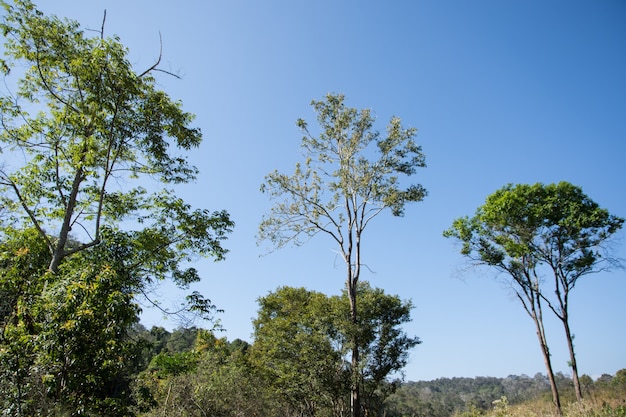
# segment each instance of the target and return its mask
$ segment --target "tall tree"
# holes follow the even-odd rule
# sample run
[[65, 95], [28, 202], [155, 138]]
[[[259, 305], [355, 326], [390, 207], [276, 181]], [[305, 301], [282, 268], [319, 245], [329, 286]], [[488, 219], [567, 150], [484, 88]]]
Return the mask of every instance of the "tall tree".
[[[120, 186], [153, 179], [164, 185], [194, 181], [197, 169], [189, 164], [182, 152], [198, 147], [201, 142], [201, 130], [190, 126], [194, 116], [182, 110], [181, 105], [156, 88], [154, 74], [159, 71], [158, 63], [137, 74], [127, 59], [127, 51], [117, 38], [87, 37], [76, 22], [45, 16], [28, 0], [15, 0], [14, 5], [2, 1], [7, 14], [1, 25], [6, 37], [7, 68], [25, 67], [15, 95], [5, 95], [0, 102], [2, 128], [0, 139], [11, 152], [12, 163], [0, 172], [3, 202], [17, 219], [36, 228], [47, 243], [50, 253], [49, 269], [55, 274], [64, 258], [98, 244], [105, 226], [116, 227], [121, 220], [130, 219], [147, 226], [154, 246], [145, 250], [162, 251], [172, 266], [190, 258], [193, 252], [222, 258], [224, 252], [219, 243], [231, 225], [226, 212], [210, 213], [205, 210], [193, 211], [170, 190], [150, 194], [143, 185], [125, 190]], [[162, 266], [183, 281], [195, 278], [192, 271], [172, 270], [165, 261]], [[80, 234], [82, 244], [70, 246], [70, 231]], [[12, 160], [23, 156], [23, 163]], [[51, 237], [47, 231], [56, 231]]]
[[484, 205], [478, 208], [473, 218], [464, 217], [455, 220], [451, 228], [444, 232], [444, 236], [456, 238], [463, 243], [461, 253], [480, 264], [494, 267], [508, 274], [513, 280], [516, 293], [535, 322], [542, 349], [553, 387], [554, 404], [559, 409], [558, 393], [551, 373], [550, 358], [541, 313], [542, 302], [546, 304], [564, 326], [577, 399], [582, 399], [572, 335], [569, 320], [569, 295], [580, 277], [608, 268], [616, 262], [611, 256], [606, 244], [612, 235], [621, 228], [624, 220], [601, 208], [583, 193], [582, 189], [566, 182], [556, 184], [508, 185], [489, 196]]
[[[307, 122], [301, 119], [296, 122], [303, 133], [302, 146], [305, 159], [303, 163], [298, 163], [292, 176], [275, 171], [268, 175], [261, 189], [277, 201], [268, 215], [264, 216], [259, 229], [259, 240], [268, 240], [278, 248], [290, 243], [298, 245], [320, 232], [330, 237], [337, 245], [346, 267], [346, 287], [350, 302], [350, 317], [355, 327], [358, 321], [357, 288], [362, 265], [361, 246], [364, 231], [373, 219], [388, 208], [394, 216], [403, 216], [405, 203], [421, 201], [426, 195], [426, 190], [420, 185], [404, 185], [400, 176], [411, 176], [421, 167], [425, 167], [425, 158], [420, 147], [415, 143], [416, 128], [403, 129], [400, 118], [392, 117], [387, 128], [387, 135], [383, 137], [373, 129], [374, 119], [369, 109], [358, 110], [344, 106], [344, 95], [328, 94], [323, 101], [312, 101], [322, 131], [316, 136], [310, 132]], [[351, 341], [353, 370], [351, 402], [353, 416], [358, 417], [361, 412], [358, 366], [360, 362], [358, 332]]]
[[[0, 145], [5, 157], [0, 170], [0, 202], [3, 208], [0, 239], [9, 246], [11, 257], [2, 260], [2, 292], [12, 295], [2, 306], [3, 345], [25, 340], [38, 344], [30, 350], [43, 367], [50, 394], [74, 404], [96, 404], [90, 400], [108, 390], [125, 352], [119, 344], [140, 313], [132, 297], [146, 293], [150, 283], [167, 278], [184, 287], [201, 278], [190, 262], [199, 256], [222, 259], [227, 251], [220, 245], [234, 225], [226, 212], [192, 208], [166, 186], [194, 181], [198, 169], [188, 163], [185, 153], [199, 146], [202, 138], [199, 128], [191, 126], [194, 116], [182, 110], [182, 105], [157, 88], [155, 75], [160, 72], [159, 61], [145, 70], [135, 72], [128, 59], [127, 50], [116, 37], [104, 37], [104, 21], [101, 32], [89, 37], [76, 22], [42, 14], [29, 0], [0, 1], [5, 13], [0, 26], [5, 37], [5, 85], [10, 86], [0, 98]], [[210, 315], [214, 311], [211, 302], [195, 292], [188, 297], [189, 307]], [[102, 353], [102, 374], [82, 376], [94, 351]], [[2, 363], [24, 364], [24, 358]]]

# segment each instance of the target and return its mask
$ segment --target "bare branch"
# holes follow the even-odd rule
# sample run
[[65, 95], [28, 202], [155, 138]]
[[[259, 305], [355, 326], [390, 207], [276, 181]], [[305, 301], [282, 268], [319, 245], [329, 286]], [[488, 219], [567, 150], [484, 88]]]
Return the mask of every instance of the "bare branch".
[[150, 67], [140, 74], [139, 73], [139, 78], [141, 78], [147, 74], [153, 71], [156, 71], [161, 72], [179, 79], [181, 78], [180, 76], [169, 71], [164, 70], [157, 67], [160, 65], [162, 57], [162, 47], [163, 49], [162, 36], [160, 32], [159, 31], [160, 48], [158, 57], [156, 62]]
[[100, 33], [101, 39], [104, 39], [104, 31], [106, 19], [106, 9], [105, 9], [103, 14], [103, 18], [101, 26], [101, 30]]

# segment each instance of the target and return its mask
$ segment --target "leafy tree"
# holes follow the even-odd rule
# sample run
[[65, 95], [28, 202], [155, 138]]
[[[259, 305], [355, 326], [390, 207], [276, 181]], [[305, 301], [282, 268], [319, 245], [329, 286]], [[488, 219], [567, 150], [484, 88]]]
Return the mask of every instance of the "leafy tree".
[[351, 324], [349, 299], [346, 291], [340, 296], [328, 297], [320, 293], [302, 288], [283, 287], [259, 300], [260, 307], [258, 317], [254, 320], [255, 340], [251, 350], [251, 360], [263, 371], [272, 387], [287, 404], [300, 415], [342, 415], [348, 407], [347, 399], [351, 386], [351, 364], [347, 357], [354, 331], [359, 333], [361, 360], [358, 370], [364, 408], [371, 415], [381, 412], [384, 399], [393, 391], [399, 381], [392, 382], [387, 379], [405, 366], [409, 350], [420, 341], [416, 338], [410, 338], [399, 327], [410, 320], [411, 303], [401, 301], [398, 297], [387, 295], [380, 289], [373, 289], [365, 282], [360, 282], [358, 290], [363, 310], [356, 327]]
[[[200, 145], [201, 130], [191, 126], [193, 115], [182, 110], [182, 106], [156, 87], [159, 60], [144, 71], [136, 72], [128, 61], [127, 52], [117, 37], [104, 37], [104, 24], [99, 36], [88, 36], [77, 23], [42, 14], [29, 0], [0, 1], [5, 13], [0, 26], [5, 37], [5, 60], [6, 86], [12, 86], [0, 99], [0, 144], [6, 158], [0, 170], [0, 200], [3, 208], [0, 241], [4, 247], [1, 259], [2, 324], [1, 373], [10, 376], [18, 388], [4, 398], [18, 398], [13, 415], [46, 414], [41, 410], [20, 408], [27, 405], [20, 387], [36, 387], [23, 378], [44, 381], [48, 397], [74, 414], [85, 412], [108, 415], [124, 415], [128, 410], [126, 360], [133, 361], [134, 354], [128, 337], [140, 311], [133, 300], [136, 295], [146, 295], [153, 282], [169, 278], [183, 288], [201, 278], [190, 264], [198, 255], [222, 260], [227, 251], [220, 245], [233, 226], [228, 213], [194, 209], [164, 186], [193, 181], [198, 170], [188, 163], [184, 153]], [[195, 292], [188, 297], [188, 307], [208, 318], [216, 310], [209, 300]]]
[[610, 214], [585, 195], [580, 188], [566, 182], [556, 184], [508, 185], [490, 195], [472, 218], [465, 217], [455, 220], [451, 228], [444, 232], [444, 236], [454, 238], [463, 243], [461, 253], [481, 265], [491, 266], [509, 275], [515, 291], [527, 312], [534, 320], [549, 376], [552, 384], [555, 407], [560, 410], [558, 393], [551, 368], [549, 351], [542, 319], [542, 304], [546, 303], [563, 324], [570, 355], [575, 390], [578, 400], [582, 397], [568, 314], [570, 293], [580, 277], [608, 268], [614, 263], [605, 245], [609, 238], [622, 227], [623, 219]]
[[333, 345], [337, 334], [335, 313], [329, 300], [324, 294], [302, 288], [282, 287], [258, 300], [260, 306], [258, 316], [254, 321], [254, 342], [251, 349], [251, 360], [261, 369], [272, 389], [280, 399], [299, 415], [308, 416], [316, 415], [319, 410], [341, 407], [343, 394], [349, 390], [349, 375], [347, 366], [343, 361], [342, 351]]
[[[386, 295], [381, 288], [371, 288], [367, 282], [362, 281], [357, 288], [361, 308], [357, 328], [361, 354], [362, 394], [365, 409], [368, 410], [368, 415], [381, 415], [384, 401], [396, 388], [401, 379], [389, 381], [389, 377], [401, 371], [407, 363], [410, 349], [422, 342], [416, 337], [411, 337], [402, 331], [401, 326], [410, 321], [410, 312], [414, 305], [409, 301], [403, 301], [397, 296]], [[346, 317], [349, 310], [349, 299], [347, 291], [343, 291], [339, 306], [341, 317]]]
[[132, 405], [130, 387], [132, 373], [137, 371], [135, 358], [139, 353], [139, 347], [128, 335], [130, 327], [138, 321], [139, 308], [133, 301], [135, 285], [131, 270], [125, 268], [124, 261], [131, 255], [123, 253], [127, 248], [109, 247], [110, 239], [106, 238], [97, 246], [76, 255], [61, 264], [59, 271], [42, 294], [40, 302], [34, 305], [38, 310], [38, 324], [40, 328], [35, 332], [37, 360], [34, 365], [43, 370], [43, 379], [48, 395], [61, 401], [62, 406], [77, 415], [88, 413], [100, 415], [128, 415], [127, 409]]
[[[388, 208], [394, 216], [402, 216], [406, 203], [420, 201], [426, 196], [426, 190], [420, 185], [403, 186], [401, 177], [415, 174], [418, 168], [425, 166], [425, 159], [421, 149], [415, 142], [416, 129], [402, 127], [400, 118], [391, 117], [385, 137], [373, 130], [374, 119], [369, 109], [358, 110], [344, 106], [344, 95], [327, 94], [324, 101], [312, 101], [322, 131], [316, 137], [310, 132], [307, 122], [301, 119], [296, 122], [303, 133], [302, 145], [305, 161], [297, 164], [292, 176], [275, 171], [267, 176], [261, 190], [277, 201], [270, 213], [263, 218], [259, 230], [259, 241], [268, 240], [278, 248], [290, 243], [299, 245], [319, 232], [330, 237], [337, 245], [346, 267], [346, 286], [350, 302], [350, 317], [355, 326], [358, 320], [357, 289], [362, 264], [361, 245], [363, 234], [370, 222]], [[360, 361], [359, 340], [350, 340], [352, 347], [351, 358], [353, 371], [351, 403], [353, 416], [358, 417], [361, 411], [358, 365]]]
[[35, 359], [35, 343], [31, 336], [37, 329], [37, 314], [31, 307], [36, 303], [45, 283], [40, 279], [45, 273], [49, 253], [44, 241], [36, 230], [32, 229], [21, 231], [5, 227], [3, 239], [0, 244], [0, 378], [4, 383], [0, 385], [0, 406], [10, 415], [36, 414], [36, 406], [34, 399], [39, 390], [38, 377], [31, 372]]

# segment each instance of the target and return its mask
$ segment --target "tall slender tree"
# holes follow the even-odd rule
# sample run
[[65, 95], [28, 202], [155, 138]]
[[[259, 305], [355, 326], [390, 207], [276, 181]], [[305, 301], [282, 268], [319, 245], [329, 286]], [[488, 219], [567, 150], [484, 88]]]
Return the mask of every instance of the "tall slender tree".
[[560, 412], [560, 400], [554, 379], [542, 316], [542, 305], [546, 304], [564, 325], [576, 395], [578, 399], [582, 399], [569, 316], [569, 295], [580, 277], [609, 268], [617, 263], [611, 256], [607, 243], [613, 234], [621, 228], [624, 220], [601, 208], [582, 192], [581, 188], [566, 182], [556, 184], [508, 185], [490, 195], [472, 218], [464, 217], [455, 220], [451, 228], [444, 232], [444, 236], [455, 238], [463, 244], [461, 253], [479, 264], [495, 267], [512, 279], [513, 288], [528, 314], [533, 318], [552, 387], [555, 408]]
[[[364, 232], [372, 220], [388, 208], [394, 216], [402, 216], [406, 203], [421, 201], [427, 194], [423, 186], [414, 184], [406, 186], [401, 177], [415, 174], [418, 168], [425, 167], [425, 158], [421, 148], [415, 141], [416, 128], [403, 128], [399, 117], [392, 117], [387, 127], [387, 134], [383, 136], [373, 129], [374, 119], [369, 109], [358, 110], [346, 106], [342, 94], [328, 94], [323, 101], [312, 101], [322, 131], [316, 136], [310, 131], [307, 122], [299, 118], [297, 124], [303, 133], [302, 144], [305, 160], [297, 164], [293, 175], [287, 175], [274, 171], [267, 176], [261, 190], [277, 201], [268, 215], [264, 216], [259, 229], [259, 241], [268, 240], [278, 248], [290, 243], [299, 245], [309, 238], [319, 233], [329, 236], [337, 245], [346, 267], [346, 289], [349, 295], [351, 320], [355, 328], [358, 322], [357, 286], [362, 266], [361, 245]], [[352, 384], [351, 403], [353, 417], [361, 414], [359, 371], [360, 358], [358, 333], [354, 332], [352, 344]]]

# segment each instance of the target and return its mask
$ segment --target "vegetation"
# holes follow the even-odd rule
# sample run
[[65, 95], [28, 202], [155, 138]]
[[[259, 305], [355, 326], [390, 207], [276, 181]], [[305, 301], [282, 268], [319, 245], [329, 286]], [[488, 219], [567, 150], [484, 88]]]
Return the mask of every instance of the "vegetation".
[[[346, 268], [345, 286], [350, 304], [350, 315], [353, 328], [358, 327], [359, 318], [358, 299], [358, 286], [362, 264], [361, 247], [365, 230], [372, 220], [385, 210], [390, 210], [393, 215], [402, 216], [406, 203], [422, 201], [427, 192], [420, 184], [402, 185], [402, 178], [415, 174], [418, 168], [425, 167], [425, 158], [420, 147], [415, 143], [416, 128], [404, 129], [398, 117], [393, 117], [388, 124], [386, 136], [382, 137], [378, 131], [373, 130], [374, 119], [369, 109], [358, 110], [344, 106], [344, 95], [327, 94], [324, 101], [313, 101], [321, 131], [317, 137], [310, 132], [307, 122], [301, 119], [296, 122], [303, 133], [302, 145], [305, 161], [296, 165], [294, 174], [290, 176], [275, 171], [267, 176], [261, 190], [270, 194], [277, 202], [260, 224], [259, 240], [269, 240], [278, 248], [290, 243], [299, 244], [318, 233], [329, 236], [337, 245]], [[361, 378], [359, 370], [361, 366], [359, 332], [352, 329], [350, 338], [352, 376], [351, 381], [351, 409], [354, 417], [361, 416]]]
[[[401, 385], [396, 392], [386, 402], [387, 416], [475, 417], [480, 416], [492, 417], [509, 416], [547, 417], [556, 415], [552, 404], [550, 384], [546, 376], [538, 374], [533, 377], [512, 375], [505, 378], [484, 377], [472, 378], [443, 378], [432, 381], [408, 382]], [[554, 376], [563, 398], [563, 412], [564, 416], [579, 417], [626, 416], [626, 379], [626, 369], [617, 372], [615, 376], [604, 375], [594, 381], [587, 374], [580, 377], [586, 399], [582, 402], [577, 402], [572, 379], [559, 373]]]
[[462, 243], [461, 254], [470, 259], [474, 264], [492, 267], [503, 273], [535, 325], [552, 390], [554, 405], [557, 413], [561, 412], [559, 393], [552, 369], [549, 347], [543, 320], [543, 305], [547, 305], [563, 324], [570, 356], [574, 386], [578, 401], [583, 400], [569, 319], [569, 296], [579, 278], [617, 264], [604, 244], [623, 226], [624, 219], [610, 214], [584, 194], [580, 188], [566, 182], [557, 184], [513, 185], [506, 186], [487, 197], [485, 204], [479, 207], [472, 218], [466, 217], [456, 219], [451, 228], [444, 232], [444, 236], [454, 238]]
[[[269, 346], [257, 338], [252, 344], [239, 340], [229, 342], [203, 330], [177, 330], [171, 333], [158, 328], [138, 330], [138, 335], [150, 340], [154, 334], [162, 335], [158, 345], [165, 346], [172, 340], [191, 340], [182, 335], [196, 333], [197, 340], [183, 351], [155, 350], [148, 354], [150, 363], [137, 379], [139, 386], [152, 388], [142, 390], [135, 386], [135, 392], [149, 392], [151, 396], [142, 403], [150, 405], [144, 416], [162, 416], [214, 415], [233, 416], [254, 412], [258, 416], [345, 416], [349, 411], [349, 384], [333, 382], [333, 366], [327, 362], [330, 355], [320, 354], [314, 351], [323, 348], [321, 333], [324, 326], [317, 327], [312, 310], [332, 298], [300, 288], [281, 287], [259, 301], [261, 307], [256, 322], [266, 320], [276, 306], [272, 302], [287, 296], [292, 300], [273, 320], [271, 333], [297, 330], [292, 335], [293, 339], [282, 339], [286, 346], [274, 344], [274, 350], [269, 352]], [[531, 377], [526, 375], [505, 377], [443, 378], [431, 381], [390, 381], [380, 387], [389, 394], [367, 409], [369, 415], [396, 417], [415, 416], [425, 417], [528, 416], [547, 417], [555, 415], [551, 399], [550, 383], [546, 375], [537, 374]], [[626, 416], [626, 368], [613, 375], [603, 375], [595, 380], [585, 374], [580, 377], [585, 398], [583, 402], [577, 403], [572, 379], [560, 373], [554, 374], [563, 399], [563, 412], [565, 416], [580, 417]], [[166, 356], [188, 365], [184, 372], [173, 372], [161, 368], [159, 356]], [[298, 321], [311, 327], [297, 326], [293, 320], [302, 316]], [[306, 353], [302, 364], [297, 359], [301, 353]], [[179, 356], [184, 351], [188, 356]]]
[[[298, 415], [318, 415], [321, 410], [334, 410], [336, 415], [341, 415], [351, 407], [346, 401], [350, 393], [352, 375], [351, 362], [347, 360], [354, 328], [351, 323], [349, 298], [345, 290], [341, 296], [328, 297], [320, 293], [300, 288], [283, 287], [259, 300], [260, 307], [259, 316], [254, 322], [255, 338], [251, 350], [251, 360], [270, 384], [272, 391]], [[403, 302], [397, 297], [386, 295], [381, 289], [373, 289], [365, 282], [361, 282], [357, 291], [364, 312], [359, 315], [358, 331], [362, 362], [359, 373], [360, 396], [363, 400], [363, 408], [374, 415], [397, 382], [388, 379], [405, 366], [409, 350], [420, 341], [403, 333], [400, 326], [410, 320], [411, 302]]]
[[[1, 23], [6, 59], [1, 63], [8, 92], [0, 97], [0, 149], [4, 156], [0, 171], [0, 407], [3, 416], [243, 416], [270, 417], [451, 416], [547, 416], [554, 412], [568, 416], [626, 416], [626, 370], [594, 380], [586, 375], [578, 377], [568, 314], [568, 296], [579, 278], [613, 264], [603, 246], [624, 222], [600, 208], [572, 184], [508, 186], [490, 196], [474, 217], [458, 219], [445, 234], [464, 243], [462, 253], [478, 263], [493, 266], [509, 274], [525, 309], [535, 322], [547, 366], [548, 375], [441, 379], [428, 382], [402, 382], [402, 372], [411, 349], [421, 342], [401, 329], [410, 319], [412, 303], [373, 287], [360, 278], [362, 237], [370, 221], [386, 210], [400, 217], [407, 203], [421, 201], [427, 194], [422, 186], [402, 182], [426, 164], [420, 147], [414, 142], [415, 129], [407, 129], [393, 116], [383, 137], [374, 129], [370, 111], [345, 107], [343, 95], [327, 95], [324, 101], [313, 101], [322, 133], [313, 136], [306, 122], [299, 120], [306, 157], [291, 176], [272, 172], [262, 188], [279, 201], [260, 225], [259, 237], [279, 247], [321, 233], [333, 238], [346, 264], [346, 286], [340, 295], [330, 296], [303, 288], [282, 287], [260, 298], [252, 342], [219, 338], [213, 330], [184, 326], [172, 332], [156, 326], [149, 330], [139, 324], [138, 296], [150, 300], [149, 287], [167, 278], [182, 288], [201, 279], [192, 264], [198, 256], [222, 260], [227, 252], [221, 245], [234, 225], [227, 212], [193, 208], [167, 187], [192, 181], [198, 172], [184, 156], [200, 144], [202, 132], [192, 125], [193, 116], [157, 87], [158, 62], [141, 72], [132, 68], [120, 39], [104, 37], [104, 29], [90, 37], [74, 22], [43, 14], [28, 0], [0, 1], [6, 12]], [[563, 323], [572, 363], [572, 378], [552, 372], [541, 310], [546, 305]], [[211, 320], [217, 307], [196, 291], [189, 295], [184, 309]]]
[[[234, 416], [253, 412], [258, 416], [346, 416], [350, 409], [351, 371], [347, 357], [350, 323], [348, 295], [328, 297], [320, 293], [300, 288], [282, 287], [259, 300], [259, 314], [255, 321], [255, 336], [252, 345], [239, 340], [229, 342], [203, 330], [180, 330], [170, 335], [162, 329], [138, 330], [136, 336], [150, 342], [153, 348], [145, 350], [147, 366], [139, 375], [135, 392], [142, 395], [136, 402], [145, 406], [146, 415], [215, 415]], [[419, 341], [404, 335], [399, 326], [409, 319], [410, 304], [361, 282], [359, 291], [365, 305], [380, 307], [370, 309], [367, 316], [363, 315], [359, 327], [364, 355], [367, 359], [361, 372], [361, 384], [365, 410], [370, 415], [380, 415], [384, 410], [384, 401], [400, 382], [394, 374], [406, 364], [408, 350]], [[167, 350], [174, 339], [191, 340], [185, 335], [197, 334], [193, 345], [181, 351]]]
[[[4, 67], [7, 85], [16, 86], [0, 98], [0, 145], [6, 161], [0, 168], [0, 202], [4, 210], [0, 223], [0, 375], [3, 381], [0, 402], [5, 415], [128, 415], [132, 405], [130, 385], [139, 347], [129, 336], [130, 329], [138, 321], [140, 311], [134, 297], [145, 294], [154, 281], [170, 279], [183, 288], [201, 278], [188, 261], [200, 256], [222, 259], [227, 251], [220, 245], [233, 225], [227, 213], [193, 209], [170, 190], [150, 193], [145, 186], [184, 183], [194, 180], [197, 169], [189, 164], [183, 154], [201, 144], [201, 130], [190, 125], [194, 117], [156, 87], [157, 64], [137, 74], [126, 58], [127, 51], [116, 38], [86, 35], [77, 23], [43, 15], [29, 0], [16, 0], [12, 3], [0, 2], [6, 13], [0, 26], [6, 38]], [[199, 293], [189, 294], [187, 307], [210, 319], [215, 307]]]

